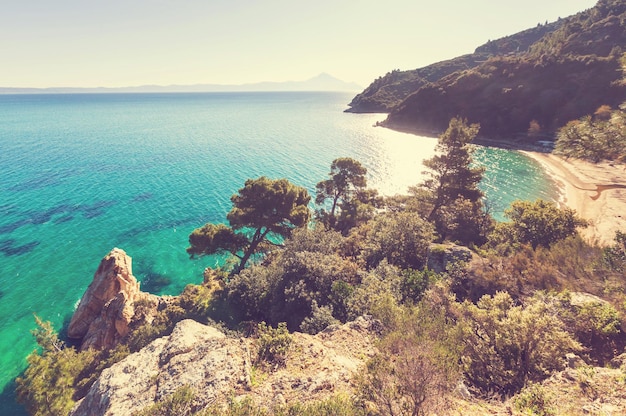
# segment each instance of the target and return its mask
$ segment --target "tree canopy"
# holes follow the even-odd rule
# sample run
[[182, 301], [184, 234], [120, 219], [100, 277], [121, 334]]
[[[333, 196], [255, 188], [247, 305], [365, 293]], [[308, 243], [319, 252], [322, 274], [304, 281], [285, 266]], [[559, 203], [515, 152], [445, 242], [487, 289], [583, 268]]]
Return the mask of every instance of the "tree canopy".
[[483, 211], [482, 198], [483, 194], [478, 185], [482, 179], [485, 168], [472, 166], [472, 157], [473, 149], [470, 144], [479, 131], [479, 124], [468, 125], [466, 120], [453, 118], [450, 122], [447, 130], [439, 137], [436, 150], [439, 154], [424, 161], [424, 165], [430, 170], [424, 173], [431, 176], [423, 182], [422, 186], [432, 194], [432, 208], [428, 216], [429, 221], [434, 222], [437, 232], [444, 238], [449, 237], [466, 243], [473, 242], [483, 242], [484, 226], [490, 222]]
[[578, 217], [573, 209], [557, 207], [555, 203], [542, 200], [537, 200], [533, 202], [517, 200], [512, 203], [509, 209], [505, 210], [505, 216], [510, 219], [510, 223], [502, 224], [500, 232], [505, 234], [515, 241], [531, 244], [533, 248], [540, 246], [548, 247], [554, 243], [576, 234], [577, 227], [586, 226], [586, 221]]
[[246, 180], [244, 187], [231, 197], [233, 207], [227, 215], [230, 227], [223, 224], [207, 224], [200, 228], [194, 230], [189, 237], [190, 245], [187, 250], [191, 257], [229, 252], [241, 260], [235, 269], [234, 274], [242, 270], [252, 255], [262, 251], [271, 244], [267, 237], [273, 235], [285, 238], [289, 235], [292, 229], [306, 225], [311, 217], [308, 205], [310, 197], [306, 189], [292, 184], [286, 179], [273, 180], [263, 176], [259, 178]]
[[344, 232], [356, 225], [360, 218], [369, 219], [371, 208], [376, 205], [377, 191], [366, 189], [367, 183], [366, 175], [368, 170], [354, 159], [345, 157], [336, 159], [331, 163], [331, 169], [329, 173], [329, 178], [320, 182], [316, 185], [316, 204], [321, 206], [317, 212], [317, 219], [329, 228]]

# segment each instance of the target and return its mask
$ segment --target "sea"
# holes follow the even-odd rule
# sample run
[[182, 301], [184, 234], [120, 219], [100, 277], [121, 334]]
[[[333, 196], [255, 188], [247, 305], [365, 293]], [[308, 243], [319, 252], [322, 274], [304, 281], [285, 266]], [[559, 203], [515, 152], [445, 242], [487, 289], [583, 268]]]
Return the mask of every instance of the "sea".
[[[53, 323], [56, 330], [64, 329], [103, 256], [115, 247], [123, 248], [133, 259], [133, 271], [143, 290], [158, 294], [178, 294], [189, 283], [201, 283], [203, 268], [218, 265], [221, 259], [208, 257], [191, 261], [185, 251], [191, 230], [206, 223], [224, 223], [231, 206], [230, 198], [251, 177], [285, 178], [305, 188], [314, 196], [315, 184], [327, 178], [332, 160], [346, 156], [358, 160], [368, 169], [368, 185], [385, 195], [401, 194], [424, 179], [422, 161], [435, 155], [436, 138], [421, 137], [374, 126], [385, 115], [344, 113], [353, 94], [332, 92], [241, 92], [235, 93], [165, 93], [0, 95], [0, 393], [0, 414], [23, 415], [25, 411], [15, 404], [13, 380], [25, 369], [27, 356], [36, 348], [30, 332], [35, 326], [34, 314]], [[482, 185], [492, 215], [499, 219], [512, 200], [558, 199], [558, 187], [536, 162], [515, 151], [477, 147], [474, 157], [476, 163], [487, 167]]]

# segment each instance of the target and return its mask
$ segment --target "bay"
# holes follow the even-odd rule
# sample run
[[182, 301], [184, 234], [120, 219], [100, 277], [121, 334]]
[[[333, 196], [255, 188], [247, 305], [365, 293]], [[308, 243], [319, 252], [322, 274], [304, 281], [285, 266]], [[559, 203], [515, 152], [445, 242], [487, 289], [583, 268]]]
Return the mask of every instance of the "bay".
[[[34, 326], [33, 313], [52, 322], [57, 330], [63, 327], [92, 278], [101, 258], [115, 246], [124, 249], [133, 259], [134, 274], [141, 280], [143, 289], [158, 294], [177, 294], [189, 283], [200, 283], [204, 267], [217, 265], [216, 257], [190, 261], [185, 251], [189, 232], [207, 222], [223, 222], [231, 206], [230, 199], [249, 177], [285, 178], [314, 192], [315, 183], [326, 178], [332, 161], [338, 157], [354, 157], [368, 169], [369, 185], [387, 195], [402, 193], [422, 180], [423, 160], [433, 156], [436, 139], [420, 137], [372, 126], [384, 115], [342, 113], [352, 96], [344, 93], [286, 93], [109, 94], [11, 95], [0, 96], [0, 391], [0, 409], [13, 408], [10, 382], [25, 368], [25, 357], [36, 347], [29, 332]], [[474, 158], [487, 169], [482, 186], [494, 216], [502, 220], [502, 211], [515, 199], [558, 198], [556, 186], [535, 162], [514, 151], [479, 147]]]

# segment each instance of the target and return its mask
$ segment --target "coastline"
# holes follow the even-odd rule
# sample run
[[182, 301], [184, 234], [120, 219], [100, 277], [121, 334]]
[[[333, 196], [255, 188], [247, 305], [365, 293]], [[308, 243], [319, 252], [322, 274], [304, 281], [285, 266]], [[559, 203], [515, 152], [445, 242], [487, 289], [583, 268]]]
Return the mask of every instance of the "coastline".
[[589, 221], [589, 226], [580, 230], [581, 236], [590, 243], [602, 246], [608, 246], [613, 244], [616, 231], [626, 231], [626, 165], [615, 165], [605, 162], [596, 164], [576, 159], [565, 159], [550, 153], [544, 153], [533, 151], [519, 150], [525, 155], [540, 163], [557, 182], [563, 191], [563, 198], [562, 203], [575, 210], [579, 216]]

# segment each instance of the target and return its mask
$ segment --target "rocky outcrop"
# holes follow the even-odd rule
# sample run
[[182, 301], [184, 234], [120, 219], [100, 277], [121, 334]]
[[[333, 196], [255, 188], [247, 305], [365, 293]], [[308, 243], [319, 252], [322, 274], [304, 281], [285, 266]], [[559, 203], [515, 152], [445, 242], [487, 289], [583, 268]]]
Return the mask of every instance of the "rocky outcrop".
[[112, 348], [124, 337], [129, 333], [132, 321], [135, 314], [135, 302], [142, 301], [157, 305], [158, 297], [147, 293], [141, 292], [139, 283], [132, 273], [132, 260], [122, 249], [114, 248], [101, 262], [91, 283], [81, 299], [68, 327], [68, 337], [81, 340], [81, 351], [90, 348], [99, 350]]
[[442, 273], [448, 270], [451, 265], [455, 263], [464, 262], [466, 263], [472, 260], [472, 251], [466, 247], [453, 244], [430, 244], [427, 260], [427, 268], [434, 271], [437, 273]]
[[84, 399], [78, 402], [71, 415], [77, 416], [125, 415], [132, 414], [169, 396], [179, 388], [185, 386], [191, 387], [195, 395], [193, 408], [199, 410], [211, 404], [225, 403], [227, 398], [248, 396], [256, 403], [263, 406], [327, 398], [331, 393], [352, 391], [351, 377], [375, 351], [373, 344], [381, 325], [373, 319], [359, 318], [352, 323], [331, 326], [315, 336], [297, 333], [292, 334], [292, 343], [284, 367], [251, 381], [251, 351], [255, 351], [254, 339], [228, 337], [218, 330], [191, 320], [184, 320], [178, 323], [170, 336], [159, 338], [138, 352], [130, 355], [104, 371], [93, 385]]

